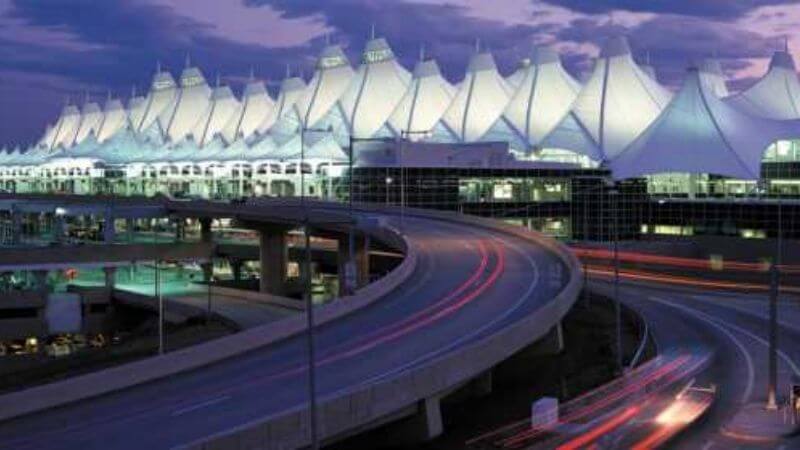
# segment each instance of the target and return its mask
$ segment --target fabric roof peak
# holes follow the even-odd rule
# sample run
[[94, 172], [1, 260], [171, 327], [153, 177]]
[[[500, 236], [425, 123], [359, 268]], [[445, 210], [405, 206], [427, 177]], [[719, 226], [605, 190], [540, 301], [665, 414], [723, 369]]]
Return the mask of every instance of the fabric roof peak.
[[627, 37], [621, 35], [615, 36], [608, 39], [602, 49], [600, 56], [603, 58], [609, 58], [631, 54], [631, 49]]

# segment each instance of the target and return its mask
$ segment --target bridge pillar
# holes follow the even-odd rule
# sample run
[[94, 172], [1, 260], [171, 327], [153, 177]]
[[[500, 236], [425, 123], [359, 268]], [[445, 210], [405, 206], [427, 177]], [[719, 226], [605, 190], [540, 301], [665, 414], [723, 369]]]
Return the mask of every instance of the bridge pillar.
[[48, 271], [46, 270], [34, 270], [33, 273], [35, 284], [35, 290], [45, 293], [48, 291], [47, 281]]
[[234, 281], [241, 281], [242, 277], [242, 273], [243, 261], [235, 258], [231, 258], [229, 262], [233, 275]]
[[20, 244], [21, 240], [22, 230], [22, 212], [18, 210], [15, 206], [12, 206], [11, 213], [11, 239], [12, 245], [16, 245]]
[[116, 267], [103, 267], [104, 277], [104, 282], [106, 289], [113, 290], [115, 286], [115, 281]]
[[440, 436], [443, 432], [443, 426], [440, 403], [439, 397], [431, 397], [418, 402], [418, 412], [414, 420], [414, 426], [416, 429], [415, 438], [421, 441], [428, 441]]
[[260, 291], [276, 295], [283, 295], [285, 291], [285, 287], [288, 255], [285, 231], [272, 229], [259, 229], [260, 239]]
[[[201, 228], [200, 233], [200, 238], [202, 243], [211, 243], [213, 239], [212, 228], [211, 230], [212, 218], [200, 218], [199, 220]], [[201, 268], [203, 273], [203, 280], [207, 283], [211, 284], [213, 273], [213, 261], [209, 261], [201, 264]]]
[[112, 208], [106, 208], [104, 216], [103, 229], [103, 233], [104, 243], [109, 244], [113, 244], [115, 240], [116, 236], [115, 221]]
[[356, 237], [355, 248], [355, 260], [357, 276], [357, 284], [359, 288], [369, 284], [370, 265], [369, 260], [369, 250], [370, 244], [369, 236], [365, 235]]

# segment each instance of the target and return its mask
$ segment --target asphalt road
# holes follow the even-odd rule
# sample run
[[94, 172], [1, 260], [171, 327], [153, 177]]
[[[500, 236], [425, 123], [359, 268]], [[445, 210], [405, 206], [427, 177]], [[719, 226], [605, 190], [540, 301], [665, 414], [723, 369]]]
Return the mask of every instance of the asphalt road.
[[[715, 360], [700, 382], [717, 384], [719, 391], [717, 401], [706, 418], [670, 444], [670, 448], [691, 449], [740, 449], [761, 448], [785, 449], [800, 448], [800, 438], [780, 439], [767, 442], [734, 438], [723, 432], [746, 405], [758, 404], [766, 402], [768, 331], [767, 312], [768, 302], [765, 294], [739, 294], [679, 288], [664, 285], [624, 283], [620, 291], [623, 302], [640, 312], [648, 323], [659, 351], [671, 348], [709, 348], [715, 351]], [[800, 302], [797, 298], [785, 296], [780, 300], [779, 317], [778, 395], [788, 395], [788, 383], [793, 374], [800, 376]], [[609, 282], [593, 280], [591, 286], [611, 296], [613, 290]]]
[[[360, 385], [385, 379], [470, 343], [512, 323], [553, 298], [566, 282], [567, 270], [555, 256], [527, 241], [466, 226], [429, 219], [406, 217], [404, 230], [420, 253], [418, 266], [410, 281], [386, 298], [341, 320], [321, 327], [316, 333], [319, 397], [325, 398]], [[298, 336], [203, 369], [57, 409], [0, 424], [0, 449], [162, 449], [185, 444], [260, 419], [304, 406], [307, 401], [307, 356], [304, 336]]]

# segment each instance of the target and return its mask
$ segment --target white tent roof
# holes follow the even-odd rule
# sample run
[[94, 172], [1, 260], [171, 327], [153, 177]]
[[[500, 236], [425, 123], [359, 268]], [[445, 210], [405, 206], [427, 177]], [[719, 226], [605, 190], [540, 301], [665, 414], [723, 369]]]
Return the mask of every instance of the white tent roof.
[[77, 144], [84, 141], [90, 134], [96, 137], [103, 118], [103, 113], [100, 107], [97, 103], [92, 102], [84, 105], [82, 113], [80, 125], [74, 143]]
[[[389, 125], [398, 135], [403, 131], [428, 131], [433, 129], [451, 103], [455, 93], [453, 86], [443, 77], [435, 60], [425, 60], [418, 62], [414, 70], [413, 79], [406, 92], [389, 119]], [[410, 134], [410, 139], [416, 139], [416, 135]]]
[[[199, 69], [195, 67], [188, 67], [182, 72], [180, 80], [181, 87], [178, 92], [174, 108], [169, 119], [164, 128], [166, 136], [173, 142], [177, 142], [191, 135], [211, 104], [211, 98], [212, 90], [208, 85], [205, 78]], [[194, 136], [196, 142], [201, 136]]]
[[241, 138], [248, 138], [255, 133], [264, 133], [273, 123], [265, 123], [265, 119], [274, 117], [274, 113], [275, 103], [269, 95], [263, 82], [251, 80], [246, 86], [243, 93], [242, 104], [237, 114], [235, 114], [226, 126], [223, 133], [229, 141]]
[[796, 119], [800, 118], [800, 84], [792, 56], [783, 50], [773, 55], [768, 72], [758, 82], [748, 89], [737, 95], [725, 100], [731, 104], [753, 115], [766, 118], [781, 120]]
[[294, 106], [306, 88], [305, 82], [300, 77], [291, 77], [283, 80], [281, 84], [280, 90], [273, 115], [266, 117], [264, 124], [269, 123], [274, 124], [276, 120], [282, 117], [286, 114], [294, 111]]
[[79, 128], [81, 115], [77, 107], [73, 105], [68, 105], [63, 110], [61, 117], [55, 127], [57, 129], [52, 147], [68, 147], [72, 145]]
[[158, 71], [155, 75], [151, 85], [151, 89], [145, 101], [130, 106], [130, 117], [133, 128], [136, 132], [142, 132], [152, 126], [158, 120], [163, 126], [169, 119], [169, 115], [172, 111], [176, 96], [177, 91], [176, 84], [171, 74], [167, 72]]
[[506, 78], [508, 85], [514, 89], [518, 89], [521, 83], [522, 83], [529, 71], [528, 69], [532, 62], [530, 58], [524, 58], [519, 62], [518, 66], [513, 73]]
[[204, 114], [192, 133], [195, 137], [199, 145], [203, 146], [222, 133], [224, 128], [233, 118], [237, 116], [241, 108], [241, 104], [236, 98], [228, 86], [217, 86], [212, 93], [210, 106]]
[[709, 86], [702, 83], [698, 69], [692, 69], [682, 87], [655, 122], [610, 164], [615, 178], [622, 179], [649, 174], [670, 172], [709, 173], [747, 179], [759, 179], [762, 157], [767, 147], [775, 141], [792, 135], [800, 136], [800, 122], [781, 122], [758, 118], [748, 115], [725, 103], [714, 94]]
[[[670, 93], [639, 68], [633, 59], [627, 40], [623, 37], [616, 37], [609, 40], [604, 47], [591, 75], [572, 107], [572, 111], [554, 131], [543, 140], [542, 146], [565, 149], [588, 156], [596, 160], [611, 160], [635, 139], [659, 114], [669, 101]], [[580, 131], [584, 136], [576, 135], [574, 131]]]
[[306, 89], [295, 105], [297, 110], [299, 120], [307, 127], [314, 127], [330, 110], [342, 96], [351, 83], [354, 73], [345, 54], [339, 46], [332, 45], [325, 48], [317, 61], [316, 70]]
[[531, 63], [524, 71], [522, 79], [504, 112], [504, 116], [515, 129], [522, 136], [532, 145], [538, 145], [547, 134], [554, 129], [569, 110], [581, 87], [564, 69], [557, 54], [553, 49], [541, 48], [535, 50]]
[[724, 98], [730, 95], [726, 82], [725, 76], [719, 61], [715, 59], [706, 59], [699, 65], [699, 74], [701, 82], [705, 84], [713, 94], [720, 98]]
[[97, 140], [101, 143], [106, 141], [125, 126], [127, 118], [127, 114], [120, 100], [116, 99], [109, 99], [106, 103], [103, 114], [103, 119], [97, 134]]
[[641, 65], [640, 66], [641, 70], [653, 79], [653, 80], [658, 81], [656, 69], [651, 65], [647, 64], [643, 64]]
[[340, 102], [352, 136], [363, 138], [373, 137], [384, 125], [406, 92], [412, 76], [396, 60], [391, 49], [383, 37], [368, 41], [362, 56], [362, 62], [348, 89], [342, 96]]
[[466, 76], [448, 109], [443, 116], [443, 120], [446, 125], [461, 142], [472, 142], [478, 140], [483, 136], [501, 115], [506, 107], [512, 94], [512, 89], [500, 75], [497, 70], [493, 57], [490, 53], [478, 53], [471, 58], [467, 70]]

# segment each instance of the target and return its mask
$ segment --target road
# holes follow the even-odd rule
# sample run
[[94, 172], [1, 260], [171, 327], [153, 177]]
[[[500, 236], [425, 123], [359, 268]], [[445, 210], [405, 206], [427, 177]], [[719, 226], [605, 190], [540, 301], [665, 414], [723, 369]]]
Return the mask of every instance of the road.
[[[709, 347], [716, 350], [716, 357], [705, 378], [718, 384], [719, 392], [716, 404], [711, 410], [707, 418], [672, 443], [671, 448], [707, 449], [762, 448], [787, 449], [800, 447], [800, 438], [782, 439], [767, 442], [750, 439], [743, 435], [734, 437], [728, 431], [740, 412], [748, 405], [764, 403], [766, 398], [767, 374], [767, 297], [763, 294], [749, 294], [680, 288], [665, 285], [624, 282], [620, 291], [623, 302], [640, 312], [648, 323], [659, 350], [682, 347], [687, 348]], [[786, 396], [791, 375], [800, 375], [800, 304], [796, 298], [783, 296], [779, 308], [779, 357], [778, 362], [779, 396]], [[613, 291], [611, 284], [605, 281], [594, 280], [590, 283], [595, 290], [611, 296]]]
[[[426, 218], [406, 216], [404, 230], [419, 253], [418, 265], [410, 281], [385, 298], [349, 316], [319, 328], [316, 335], [319, 396], [324, 399], [365, 384], [385, 380], [500, 330], [551, 300], [565, 284], [568, 273], [560, 259], [532, 242], [470, 226]], [[53, 410], [0, 424], [0, 449], [155, 449], [176, 447], [260, 419], [306, 406], [307, 398], [307, 363], [304, 337], [296, 336], [241, 356], [199, 370]]]

